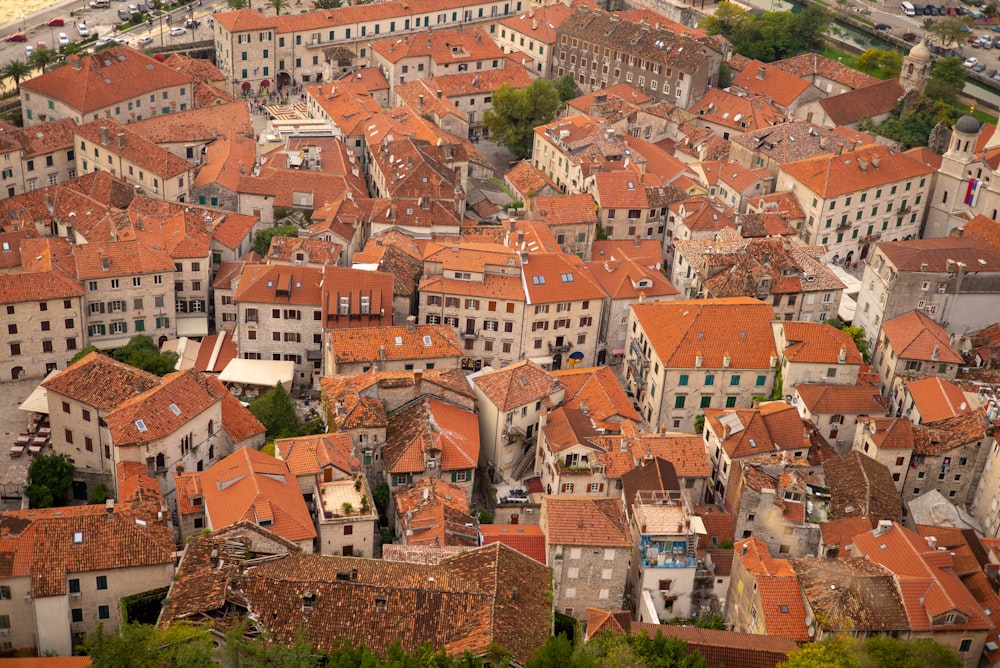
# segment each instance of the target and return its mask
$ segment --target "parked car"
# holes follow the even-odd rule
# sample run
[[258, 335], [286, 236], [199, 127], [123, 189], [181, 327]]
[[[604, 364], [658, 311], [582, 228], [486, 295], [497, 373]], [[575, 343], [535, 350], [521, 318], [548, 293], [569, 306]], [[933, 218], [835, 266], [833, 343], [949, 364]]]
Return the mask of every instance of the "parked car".
[[6, 37], [4, 41], [9, 42], [26, 42], [27, 40], [26, 34], [22, 33], [16, 33]]
[[69, 45], [70, 41], [67, 34], [61, 31], [58, 35], [58, 42], [60, 46], [65, 46]]
[[115, 37], [112, 41], [117, 44], [120, 45], [128, 46], [129, 42], [127, 38], [121, 37]]
[[136, 41], [136, 46], [143, 47], [153, 43], [154, 39], [148, 36], [140, 38]]
[[140, 2], [138, 5], [139, 11], [142, 13], [148, 13], [150, 10], [148, 5], [144, 2]]
[[969, 57], [964, 61], [963, 65], [967, 68], [972, 68], [978, 63], [978, 59], [975, 57]]
[[27, 45], [25, 48], [25, 54], [27, 58], [31, 58], [35, 50], [35, 46]]
[[98, 39], [95, 43], [95, 48], [100, 48], [105, 46], [111, 43], [111, 39], [107, 37]]
[[170, 29], [170, 36], [180, 36], [186, 34], [187, 30], [185, 28], [177, 26], [179, 27], [174, 27]]
[[65, 19], [58, 17], [50, 19], [47, 23], [47, 26], [52, 27], [61, 27], [65, 25]]
[[128, 9], [131, 14], [137, 14], [141, 12], [137, 6], [138, 5], [131, 4], [129, 6], [128, 4]]
[[131, 17], [127, 9], [122, 8], [117, 11], [117, 15], [120, 20], [125, 21], [129, 21]]
[[977, 73], [980, 73], [986, 70], [986, 66], [985, 63], [979, 63], [974, 66], [973, 66], [972, 70]]
[[189, 19], [185, 22], [184, 26], [189, 29], [197, 29], [200, 25], [200, 20], [193, 19]]
[[883, 23], [879, 23], [874, 26], [876, 30], [882, 31], [886, 30], [890, 30], [892, 26], [888, 24]]
[[77, 25], [77, 29], [80, 36], [84, 38], [89, 37], [89, 30], [85, 23], [82, 22]]

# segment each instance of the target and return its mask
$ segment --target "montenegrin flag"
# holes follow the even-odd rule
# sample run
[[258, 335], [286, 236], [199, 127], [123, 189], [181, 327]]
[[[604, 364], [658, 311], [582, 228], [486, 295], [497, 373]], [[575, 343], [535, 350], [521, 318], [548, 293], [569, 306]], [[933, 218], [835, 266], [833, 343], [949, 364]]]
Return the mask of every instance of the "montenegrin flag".
[[964, 202], [966, 205], [971, 206], [973, 205], [975, 197], [980, 181], [979, 179], [971, 178], [968, 187]]

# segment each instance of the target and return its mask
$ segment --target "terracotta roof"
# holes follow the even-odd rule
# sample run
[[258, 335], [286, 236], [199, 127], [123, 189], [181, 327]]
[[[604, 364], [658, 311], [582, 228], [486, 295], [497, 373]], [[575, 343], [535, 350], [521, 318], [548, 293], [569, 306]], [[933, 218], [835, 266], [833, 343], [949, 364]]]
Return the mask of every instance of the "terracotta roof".
[[635, 512], [636, 498], [639, 492], [680, 492], [681, 486], [676, 472], [671, 462], [659, 457], [641, 461], [635, 468], [621, 476], [622, 494], [625, 504]]
[[586, 263], [591, 275], [612, 299], [629, 299], [673, 297], [679, 293], [662, 272], [648, 268], [628, 257], [618, 260], [607, 260]]
[[621, 499], [617, 498], [598, 498], [561, 495], [555, 496], [548, 495], [542, 497], [542, 527], [546, 534], [548, 546], [565, 545], [612, 548], [617, 547], [628, 547], [632, 545]]
[[345, 432], [340, 432], [275, 440], [275, 454], [278, 459], [285, 461], [290, 472], [295, 476], [320, 475], [325, 467], [332, 466], [345, 474], [350, 474], [360, 469], [360, 462], [352, 453], [352, 445], [350, 435]]
[[[224, 83], [226, 80], [225, 76], [210, 60], [190, 57], [185, 54], [174, 53], [167, 56], [163, 63], [168, 66], [197, 81], [205, 83]], [[246, 109], [246, 105], [242, 106]]]
[[539, 526], [522, 524], [480, 524], [478, 528], [482, 545], [486, 546], [496, 542], [500, 542], [543, 564], [547, 564], [547, 556], [545, 546], [545, 535]]
[[770, 103], [766, 97], [759, 95], [742, 97], [719, 88], [711, 88], [690, 110], [698, 115], [697, 122], [710, 122], [740, 132], [751, 132], [764, 128], [781, 124], [786, 121], [785, 114], [777, 107]]
[[[932, 174], [935, 170], [891, 148], [880, 144], [868, 144], [840, 154], [831, 153], [786, 164], [781, 167], [783, 172], [800, 182], [809, 190], [823, 198], [832, 198], [863, 190]], [[871, 90], [875, 87], [861, 90]]]
[[810, 88], [811, 84], [798, 76], [787, 73], [781, 69], [753, 59], [739, 74], [733, 77], [731, 85], [755, 94], [765, 95], [775, 103], [786, 108], [793, 104], [798, 98]]
[[427, 468], [427, 460], [433, 458], [439, 460], [439, 468], [443, 471], [467, 470], [477, 467], [480, 447], [478, 421], [474, 411], [425, 395], [404, 406], [390, 416], [386, 433], [386, 441], [382, 449], [383, 460], [389, 473], [423, 473]]
[[216, 376], [208, 376], [206, 382], [215, 388], [215, 394], [221, 394], [222, 400], [222, 427], [229, 435], [234, 444], [239, 445], [255, 437], [264, 435], [266, 430], [263, 424], [226, 388], [221, 383]]
[[523, 360], [508, 366], [486, 372], [473, 378], [472, 381], [499, 410], [505, 412], [539, 401], [543, 401], [563, 386], [543, 369], [529, 360]]
[[863, 421], [867, 436], [879, 449], [912, 449], [914, 445], [914, 435], [913, 426], [907, 418], [868, 418]]
[[851, 68], [842, 63], [815, 53], [806, 53], [770, 63], [770, 67], [777, 69], [799, 78], [826, 79], [839, 83], [853, 89], [859, 89], [879, 83], [879, 79]]
[[900, 521], [902, 504], [891, 474], [886, 466], [856, 450], [853, 450], [843, 456], [832, 458], [822, 462], [830, 492], [832, 508], [831, 519], [840, 519], [848, 517], [867, 517], [872, 524], [882, 520]]
[[159, 385], [162, 379], [150, 373], [120, 362], [96, 352], [92, 352], [57, 374], [41, 383], [48, 391], [57, 393], [104, 411], [112, 410], [130, 398]]
[[929, 423], [914, 426], [914, 455], [933, 456], [945, 453], [959, 447], [967, 445], [974, 441], [980, 440], [987, 436], [987, 426], [989, 422], [985, 420], [985, 412], [981, 409]]
[[0, 274], [0, 303], [9, 304], [79, 297], [84, 294], [83, 286], [78, 282], [58, 269], [50, 271], [24, 271], [16, 273], [6, 273]]
[[559, 188], [546, 173], [535, 167], [527, 160], [521, 160], [503, 176], [522, 197], [531, 198], [543, 189], [547, 187], [556, 192]]
[[771, 369], [775, 348], [770, 323], [774, 316], [771, 306], [751, 298], [737, 297], [733, 298], [666, 302], [633, 305], [632, 310], [663, 365], [669, 368], [695, 369], [697, 355], [702, 357], [701, 368], [723, 368], [725, 356], [730, 356], [729, 369]]
[[[166, 179], [178, 176], [194, 170], [194, 165], [147, 139], [137, 132], [109, 118], [92, 121], [79, 126], [75, 130], [75, 136], [86, 141], [95, 147], [102, 147], [106, 153], [117, 155], [156, 176]], [[108, 140], [104, 140], [106, 132]]]
[[863, 559], [837, 560], [805, 559], [792, 559], [792, 564], [813, 617], [821, 619], [825, 631], [870, 632], [893, 632], [906, 631], [909, 627], [907, 615], [892, 572], [879, 564]]
[[27, 91], [59, 100], [85, 115], [123, 101], [136, 99], [165, 88], [184, 85], [190, 90], [193, 82], [191, 78], [128, 46], [114, 46], [107, 50], [81, 57], [71, 57], [69, 66], [52, 69], [46, 73], [23, 82]]
[[557, 3], [557, 4], [535, 8], [516, 16], [500, 20], [501, 25], [537, 41], [541, 44], [554, 44], [556, 40], [556, 31], [573, 10], [565, 4]]
[[554, 371], [550, 374], [566, 388], [563, 406], [585, 412], [597, 426], [610, 432], [620, 432], [625, 421], [641, 422], [641, 419], [609, 366], [602, 367], [581, 367]]
[[781, 165], [788, 163], [829, 153], [834, 150], [838, 141], [842, 144], [873, 143], [875, 138], [867, 133], [842, 126], [832, 129], [823, 127], [806, 120], [794, 120], [789, 122], [734, 136], [732, 141], [755, 153], [765, 156]]
[[72, 246], [72, 251], [78, 279], [84, 280], [130, 276], [154, 273], [174, 273], [174, 260], [165, 252], [138, 241], [112, 241], [101, 243], [90, 243]]
[[363, 67], [350, 72], [346, 73], [338, 79], [344, 82], [349, 82], [359, 86], [371, 93], [378, 91], [384, 91], [388, 92], [390, 88], [389, 84], [380, 68], [376, 67]]
[[592, 257], [595, 262], [604, 260], [615, 261], [628, 258], [646, 267], [653, 269], [661, 269], [663, 265], [663, 256], [661, 242], [655, 239], [640, 239], [637, 244], [635, 240], [612, 240], [594, 241], [592, 247]]
[[393, 493], [396, 516], [399, 520], [403, 532], [402, 539], [409, 545], [448, 546], [463, 546], [472, 547], [478, 545], [478, 535], [474, 519], [469, 514], [469, 505], [465, 491], [459, 487], [434, 477], [427, 477]]
[[849, 558], [854, 536], [873, 529], [873, 523], [869, 518], [862, 516], [852, 516], [841, 519], [832, 519], [820, 524], [823, 545], [827, 548], [837, 548], [839, 558]]
[[884, 322], [881, 327], [898, 360], [917, 360], [950, 364], [963, 364], [963, 359], [951, 346], [949, 337], [943, 327], [919, 311], [912, 311]]
[[808, 432], [795, 407], [781, 401], [763, 402], [758, 409], [705, 409], [706, 425], [720, 440], [730, 458], [769, 454], [783, 450], [807, 450], [810, 446]]
[[[174, 540], [169, 524], [143, 519], [151, 514], [154, 520], [160, 505], [154, 501], [152, 509], [137, 514], [127, 507], [116, 508], [112, 518], [103, 505], [94, 505], [11, 511], [0, 514], [0, 577], [30, 577], [30, 594], [35, 598], [66, 596], [69, 576], [73, 574], [155, 566], [165, 567], [162, 577], [169, 578], [169, 565], [173, 563]], [[167, 584], [157, 581], [156, 586]]]
[[[255, 612], [250, 625], [266, 627], [273, 642], [287, 646], [300, 638], [316, 649], [330, 650], [344, 643], [367, 646], [380, 657], [385, 655], [391, 643], [399, 642], [405, 651], [415, 652], [425, 643], [456, 657], [467, 650], [478, 657], [486, 654], [494, 643], [510, 651], [517, 662], [524, 664], [549, 634], [551, 574], [543, 565], [499, 543], [443, 559], [437, 566], [379, 560], [302, 554], [273, 534], [253, 532], [253, 527], [241, 527], [237, 530], [196, 537], [189, 545], [161, 616], [161, 625], [185, 618], [223, 619], [231, 607]], [[226, 552], [226, 546], [235, 540], [241, 544], [240, 553]], [[303, 608], [303, 593], [313, 592], [313, 605]], [[225, 556], [223, 567], [217, 569], [213, 549]], [[248, 564], [247, 554], [269, 558]]]
[[736, 558], [742, 563], [745, 570], [755, 575], [757, 590], [763, 608], [759, 612], [763, 619], [767, 636], [780, 636], [799, 641], [809, 640], [808, 627], [805, 621], [808, 616], [801, 588], [789, 561], [771, 557], [767, 545], [757, 538], [749, 538], [736, 542], [735, 547]]
[[801, 383], [794, 386], [794, 391], [812, 414], [834, 414], [883, 415], [887, 409], [878, 387], [869, 383], [860, 381], [853, 385], [843, 385], [812, 383]]
[[429, 58], [438, 65], [502, 58], [503, 53], [486, 31], [482, 27], [476, 26], [467, 30], [447, 29], [414, 36], [410, 39], [406, 36], [399, 38], [393, 37], [372, 43], [372, 50], [382, 58], [390, 62], [397, 63], [406, 58]]
[[[708, 478], [711, 474], [707, 453], [701, 436], [682, 434], [648, 434], [635, 432], [624, 437], [633, 466], [640, 460], [657, 457], [670, 461], [679, 478]], [[621, 437], [604, 437], [595, 440], [604, 446], [608, 455], [621, 450]], [[609, 466], [608, 475], [611, 476], [612, 472]]]
[[382, 359], [394, 361], [403, 360], [417, 360], [444, 357], [460, 357], [464, 354], [451, 327], [442, 325], [415, 325], [412, 330], [405, 326], [398, 326], [373, 328], [337, 329], [329, 332], [334, 357], [338, 364], [365, 362], [376, 362]]
[[906, 389], [917, 408], [923, 423], [932, 423], [972, 411], [973, 407], [969, 403], [961, 389], [950, 381], [936, 377], [906, 381]]
[[[734, 536], [734, 525], [732, 513], [726, 509], [724, 505], [716, 504], [697, 503], [693, 508], [693, 514], [701, 519], [707, 533], [699, 535], [699, 549], [709, 549], [725, 541], [732, 541]], [[732, 549], [726, 550], [721, 549], [713, 550], [712, 559], [716, 566], [716, 574], [720, 574], [720, 565], [716, 559], [723, 554], [729, 555], [730, 566], [734, 554]]]
[[[248, 105], [242, 101], [214, 105], [204, 108], [196, 108], [168, 114], [161, 114], [130, 123], [128, 127], [150, 141], [159, 144], [189, 142], [200, 140], [210, 143], [209, 152], [213, 142], [221, 137], [233, 138], [243, 132], [252, 132], [251, 118]], [[208, 60], [192, 59], [180, 54], [172, 54], [165, 63], [169, 64], [176, 59], [182, 59], [214, 69], [214, 65]]]
[[852, 336], [825, 323], [788, 321], [777, 325], [784, 331], [784, 337], [788, 344], [782, 352], [783, 357], [791, 362], [800, 363], [836, 364], [840, 362], [840, 355], [845, 354], [844, 364], [860, 365], [863, 361]]
[[963, 235], [977, 237], [985, 239], [991, 243], [994, 248], [1000, 248], [1000, 225], [995, 221], [981, 214], [977, 215], [962, 228]]
[[179, 509], [191, 508], [190, 498], [197, 495], [203, 496], [203, 508], [196, 511], [205, 513], [210, 517], [212, 528], [221, 528], [243, 521], [253, 522], [263, 526], [289, 541], [307, 540], [316, 537], [316, 530], [298, 484], [285, 462], [248, 447], [243, 447], [204, 471], [175, 475]]
[[838, 95], [819, 99], [819, 103], [832, 121], [839, 125], [850, 125], [866, 117], [870, 118], [892, 111], [905, 92], [897, 79], [893, 78]]
[[1000, 250], [985, 238], [967, 234], [960, 237], [917, 239], [902, 241], [880, 242], [876, 248], [900, 271], [914, 271], [939, 273], [954, 272], [956, 263], [964, 263], [968, 273], [1000, 271]]
[[12, 142], [20, 148], [25, 159], [41, 156], [55, 151], [72, 149], [73, 143], [73, 133], [76, 127], [75, 121], [70, 118], [51, 120], [43, 124], [0, 133], [0, 141], [5, 140]]
[[245, 265], [233, 299], [238, 302], [262, 304], [320, 306], [323, 269], [318, 267], [278, 265]]

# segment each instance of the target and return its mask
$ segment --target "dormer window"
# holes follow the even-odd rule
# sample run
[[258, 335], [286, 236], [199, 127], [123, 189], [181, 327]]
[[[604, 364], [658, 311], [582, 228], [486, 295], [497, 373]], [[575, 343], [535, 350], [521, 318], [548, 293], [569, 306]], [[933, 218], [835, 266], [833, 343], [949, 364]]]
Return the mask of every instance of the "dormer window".
[[383, 597], [376, 597], [374, 603], [374, 609], [378, 611], [383, 611], [387, 610], [387, 599]]
[[83, 544], [84, 540], [84, 536], [83, 532], [73, 532], [73, 538], [72, 536], [73, 544], [76, 545]]
[[194, 506], [202, 506], [203, 504], [203, 497], [199, 496], [196, 496], [191, 498], [191, 504]]

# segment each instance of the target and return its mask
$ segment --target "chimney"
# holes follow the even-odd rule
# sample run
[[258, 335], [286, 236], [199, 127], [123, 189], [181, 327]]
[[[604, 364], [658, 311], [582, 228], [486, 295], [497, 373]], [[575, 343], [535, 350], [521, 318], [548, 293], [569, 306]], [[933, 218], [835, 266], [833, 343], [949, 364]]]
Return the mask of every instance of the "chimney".
[[110, 270], [110, 258], [105, 257], [101, 259], [102, 267], [102, 271], [106, 271]]
[[589, 402], [585, 401], [582, 401], [580, 405], [580, 410], [584, 415], [588, 415], [589, 413]]
[[69, 60], [72, 68], [78, 71], [82, 70], [82, 60], [79, 56], [74, 54], [70, 56]]
[[406, 321], [406, 328], [408, 332], [414, 332], [415, 330], [416, 317], [411, 315], [412, 316], [407, 316]]
[[423, 94], [419, 94], [418, 97], [418, 109], [422, 108], [424, 103], [424, 98]]
[[938, 539], [934, 536], [927, 536], [926, 541], [929, 548], [936, 551], [937, 547]]
[[703, 363], [703, 356], [700, 350], [696, 353], [695, 362], [695, 368], [701, 368]]
[[860, 157], [857, 160], [857, 164], [862, 173], [867, 173], [868, 162]]
[[102, 126], [100, 129], [101, 139], [101, 143], [106, 146], [109, 142], [109, 128], [106, 126]]
[[414, 383], [417, 384], [422, 381], [423, 369], [414, 369], [413, 373]]
[[107, 516], [107, 520], [113, 520], [115, 516], [114, 515], [115, 500], [111, 499], [107, 499], [105, 504]]
[[634, 237], [634, 245], [636, 248], [640, 247], [641, 243], [640, 235], [637, 233]]
[[821, 134], [819, 138], [819, 144], [820, 148], [825, 150], [827, 147], [827, 136], [822, 134]]
[[723, 363], [723, 368], [729, 368], [731, 364], [731, 356], [728, 352], [724, 354]]
[[838, 155], [842, 154], [844, 146], [843, 142], [837, 141], [835, 147], [835, 154]]
[[940, 346], [939, 345], [935, 345], [933, 349], [931, 357], [932, 361], [938, 361], [939, 357]]
[[766, 71], [764, 66], [760, 66], [758, 69], [757, 75], [757, 79], [762, 80], [766, 79]]
[[880, 165], [881, 156], [879, 155], [874, 155], [871, 159], [871, 164], [873, 168], [878, 169]]
[[516, 236], [517, 241], [516, 244], [517, 248], [521, 248], [524, 244], [525, 235], [524, 231], [517, 231]]
[[774, 367], [778, 364], [778, 359], [777, 355], [771, 355], [770, 358], [770, 367]]
[[442, 99], [443, 95], [443, 91], [441, 89], [437, 89], [436, 91], [436, 95], [438, 99]]
[[537, 19], [533, 19], [532, 24], [532, 30], [537, 30], [538, 28], [538, 21]]
[[838, 363], [843, 364], [846, 362], [847, 350], [846, 345], [842, 345], [838, 353]]
[[118, 147], [120, 149], [124, 149], [126, 142], [126, 138], [124, 133], [117, 133]]

